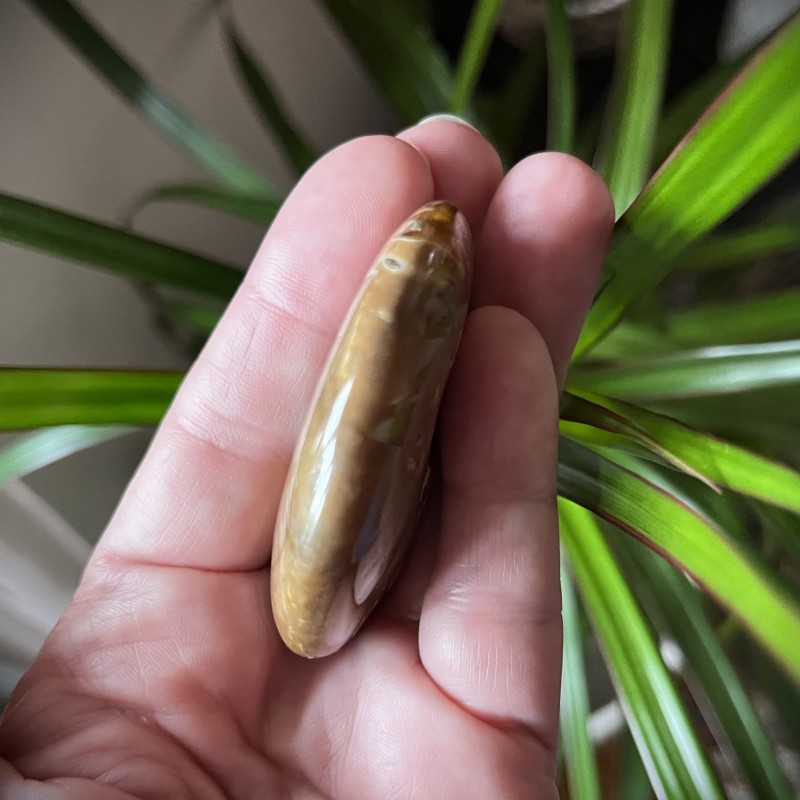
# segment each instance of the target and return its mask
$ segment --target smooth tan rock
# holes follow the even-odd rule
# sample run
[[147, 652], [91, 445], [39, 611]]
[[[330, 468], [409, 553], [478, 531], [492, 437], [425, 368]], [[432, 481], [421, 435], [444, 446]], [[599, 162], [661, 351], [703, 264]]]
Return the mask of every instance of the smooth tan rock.
[[443, 391], [455, 355], [467, 310], [472, 276], [472, 242], [466, 221], [452, 204], [441, 202], [425, 205], [398, 228], [370, 269], [345, 321], [322, 376], [289, 471], [276, 526], [271, 569], [272, 607], [278, 630], [290, 650], [307, 657], [325, 656], [339, 650], [356, 632], [395, 577], [416, 523], [427, 474], [430, 444]]

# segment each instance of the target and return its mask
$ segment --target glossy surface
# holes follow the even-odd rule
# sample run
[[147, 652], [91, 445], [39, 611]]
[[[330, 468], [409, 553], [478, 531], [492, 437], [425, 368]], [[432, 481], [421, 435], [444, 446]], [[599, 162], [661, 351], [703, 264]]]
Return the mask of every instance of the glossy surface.
[[279, 633], [292, 651], [311, 658], [338, 651], [354, 634], [395, 577], [417, 519], [426, 478], [429, 449], [443, 390], [454, 358], [468, 306], [472, 272], [471, 239], [466, 221], [453, 205], [441, 202], [426, 205], [402, 224], [373, 264], [345, 321], [322, 377], [289, 471], [276, 526], [271, 572], [272, 607]]

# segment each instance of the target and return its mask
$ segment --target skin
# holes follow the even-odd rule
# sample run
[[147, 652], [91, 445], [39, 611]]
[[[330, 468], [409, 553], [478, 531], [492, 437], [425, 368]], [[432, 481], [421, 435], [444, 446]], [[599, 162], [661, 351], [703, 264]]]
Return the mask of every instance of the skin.
[[[9, 800], [139, 798], [437, 798], [555, 798], [554, 762], [559, 694], [561, 633], [555, 481], [558, 385], [593, 293], [613, 222], [612, 204], [599, 177], [567, 155], [543, 154], [524, 159], [503, 178], [498, 157], [479, 133], [451, 121], [431, 121], [392, 137], [367, 137], [336, 148], [307, 173], [272, 226], [235, 300], [187, 378], [100, 543], [77, 595], [12, 698], [0, 728], [0, 796]], [[340, 321], [374, 255], [399, 223], [416, 208], [437, 197], [458, 204], [471, 223], [476, 244], [473, 306], [443, 404], [430, 504], [405, 572], [354, 641], [332, 657], [308, 662], [285, 649], [270, 617], [268, 559], [278, 502], [302, 418]]]

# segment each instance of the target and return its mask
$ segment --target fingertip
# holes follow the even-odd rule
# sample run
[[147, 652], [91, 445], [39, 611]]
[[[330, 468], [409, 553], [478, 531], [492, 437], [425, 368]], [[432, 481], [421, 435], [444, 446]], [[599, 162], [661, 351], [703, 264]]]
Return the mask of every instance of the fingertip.
[[602, 177], [591, 167], [581, 160], [568, 154], [557, 152], [544, 152], [531, 155], [521, 160], [508, 173], [504, 186], [509, 193], [529, 197], [539, 195], [547, 199], [547, 212], [550, 216], [551, 228], [556, 230], [560, 221], [573, 226], [576, 220], [581, 220], [581, 232], [593, 239], [598, 246], [605, 245], [612, 232], [615, 219], [613, 199]]
[[450, 200], [462, 210], [475, 235], [481, 229], [490, 201], [503, 176], [503, 167], [499, 156], [492, 144], [477, 130], [461, 120], [455, 120], [445, 115], [437, 115], [399, 133], [397, 138], [411, 145], [423, 155], [430, 166], [436, 199]]
[[533, 322], [547, 343], [559, 383], [563, 381], [574, 344], [596, 291], [614, 223], [613, 203], [607, 188], [598, 174], [578, 159], [562, 153], [541, 153], [524, 158], [505, 177], [491, 202], [477, 253], [473, 301], [474, 306], [494, 304], [516, 309]]

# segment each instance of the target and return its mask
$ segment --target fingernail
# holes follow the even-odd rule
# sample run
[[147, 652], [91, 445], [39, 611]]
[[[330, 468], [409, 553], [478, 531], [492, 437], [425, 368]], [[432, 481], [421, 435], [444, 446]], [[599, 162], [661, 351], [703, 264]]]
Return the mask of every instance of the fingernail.
[[438, 113], [436, 114], [428, 115], [420, 120], [416, 125], [421, 125], [429, 122], [440, 121], [448, 121], [460, 124], [473, 130], [478, 130], [473, 125], [463, 118], [459, 116], [447, 113]]

